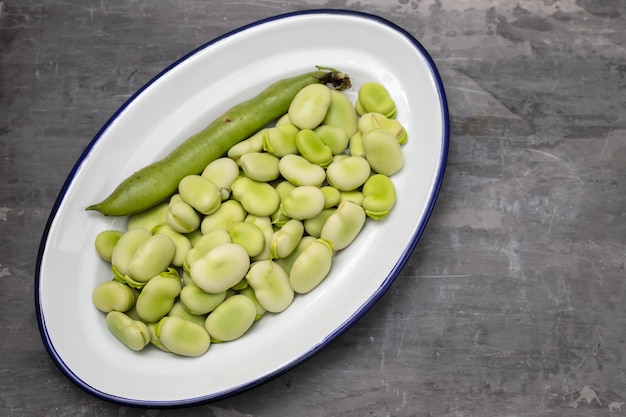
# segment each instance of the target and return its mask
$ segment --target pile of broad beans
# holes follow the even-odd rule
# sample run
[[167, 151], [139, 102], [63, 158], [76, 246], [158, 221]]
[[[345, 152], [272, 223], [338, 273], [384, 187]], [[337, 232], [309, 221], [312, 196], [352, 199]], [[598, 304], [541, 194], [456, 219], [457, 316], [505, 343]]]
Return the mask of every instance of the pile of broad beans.
[[361, 85], [354, 104], [348, 96], [323, 84], [313, 84], [300, 89], [284, 116], [229, 149], [227, 154], [209, 163], [201, 174], [187, 176], [179, 183], [177, 191], [168, 201], [129, 217], [126, 231], [106, 230], [97, 235], [95, 246], [100, 257], [111, 264], [113, 279], [95, 286], [91, 296], [95, 307], [106, 314], [107, 328], [128, 348], [138, 351], [151, 344], [165, 351], [184, 356], [204, 355], [212, 343], [232, 341], [242, 336], [266, 313], [280, 313], [287, 309], [297, 295], [310, 292], [328, 276], [335, 253], [349, 246], [361, 231], [367, 219], [383, 220], [396, 203], [396, 192], [391, 177], [403, 167], [402, 145], [408, 140], [406, 129], [396, 119], [396, 104], [385, 87], [376, 81]]

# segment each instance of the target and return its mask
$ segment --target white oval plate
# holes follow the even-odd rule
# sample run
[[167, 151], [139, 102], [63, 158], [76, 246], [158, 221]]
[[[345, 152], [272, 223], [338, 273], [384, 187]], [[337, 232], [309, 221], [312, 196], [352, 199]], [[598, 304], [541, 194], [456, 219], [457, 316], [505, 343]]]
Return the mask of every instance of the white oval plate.
[[[170, 66], [129, 99], [96, 135], [76, 164], [60, 192], [44, 232], [37, 260], [35, 297], [40, 333], [52, 360], [68, 378], [84, 390], [100, 398], [125, 405], [163, 407], [186, 405], [220, 399], [267, 381], [306, 360], [354, 324], [389, 287], [413, 251], [434, 206], [446, 164], [449, 137], [448, 114], [443, 86], [433, 61], [423, 47], [408, 32], [377, 16], [342, 10], [313, 10], [277, 16], [240, 28], [202, 46]], [[348, 92], [354, 100], [359, 85], [370, 80], [385, 84], [398, 105], [398, 118], [409, 132], [409, 142], [403, 147], [406, 167], [392, 178], [397, 188], [397, 204], [384, 222], [369, 221], [354, 243], [336, 255], [330, 276], [311, 293], [298, 297], [284, 313], [264, 316], [246, 335], [237, 341], [213, 345], [205, 355], [197, 358], [178, 357], [149, 346], [138, 354], [119, 343], [106, 328], [103, 315], [92, 306], [91, 293], [97, 283], [111, 279], [110, 266], [99, 259], [92, 245], [98, 232], [111, 228], [123, 230], [126, 218], [108, 218], [84, 208], [108, 195], [118, 183], [136, 170], [166, 155], [170, 150], [232, 106], [256, 94], [272, 82], [285, 77], [313, 70], [316, 65], [338, 68], [351, 76], [354, 88]]]

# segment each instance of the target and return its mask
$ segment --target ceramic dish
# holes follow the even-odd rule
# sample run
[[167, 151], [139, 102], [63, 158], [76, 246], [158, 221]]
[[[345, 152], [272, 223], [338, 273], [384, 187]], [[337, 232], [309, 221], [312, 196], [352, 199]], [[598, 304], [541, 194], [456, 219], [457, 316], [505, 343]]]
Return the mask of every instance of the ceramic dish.
[[[38, 255], [35, 298], [41, 337], [53, 361], [70, 380], [92, 395], [119, 404], [156, 407], [181, 406], [220, 399], [261, 384], [303, 362], [344, 332], [376, 302], [392, 283], [411, 254], [428, 220], [441, 184], [447, 157], [449, 134], [447, 107], [443, 87], [434, 63], [419, 42], [401, 28], [377, 16], [341, 10], [316, 10], [276, 16], [241, 28], [196, 49], [160, 73], [122, 106], [96, 135], [74, 167], [58, 196], [48, 221]], [[347, 92], [353, 99], [360, 84], [371, 80], [384, 84], [397, 102], [397, 117], [409, 131], [409, 141], [404, 147], [405, 167], [393, 177], [399, 198], [390, 215], [382, 222], [369, 221], [354, 243], [336, 255], [330, 276], [311, 293], [297, 297], [284, 313], [264, 316], [241, 340], [213, 345], [205, 355], [195, 358], [178, 357], [150, 346], [138, 354], [119, 343], [106, 328], [103, 314], [93, 307], [90, 294], [97, 283], [111, 279], [110, 267], [98, 258], [92, 243], [102, 229], [124, 229], [126, 218], [109, 218], [84, 209], [104, 196], [132, 172], [166, 155], [171, 149], [233, 105], [252, 96], [276, 79], [312, 70], [317, 65], [335, 67], [351, 75], [353, 89]]]

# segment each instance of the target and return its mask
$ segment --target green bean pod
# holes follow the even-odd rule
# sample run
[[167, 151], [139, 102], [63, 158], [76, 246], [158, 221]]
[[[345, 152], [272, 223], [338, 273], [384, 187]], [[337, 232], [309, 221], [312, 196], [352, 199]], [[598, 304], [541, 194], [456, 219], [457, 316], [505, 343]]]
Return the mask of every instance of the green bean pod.
[[297, 93], [308, 85], [322, 83], [332, 83], [343, 88], [349, 85], [349, 78], [344, 74], [333, 71], [318, 70], [304, 74], [280, 80], [269, 86], [258, 95], [231, 108], [201, 131], [187, 139], [163, 159], [145, 167], [125, 179], [109, 196], [99, 203], [89, 206], [86, 210], [96, 210], [105, 215], [122, 216], [146, 210], [165, 200], [176, 191], [180, 182], [185, 176], [200, 173], [212, 161], [224, 155], [234, 145], [247, 138], [287, 112]]

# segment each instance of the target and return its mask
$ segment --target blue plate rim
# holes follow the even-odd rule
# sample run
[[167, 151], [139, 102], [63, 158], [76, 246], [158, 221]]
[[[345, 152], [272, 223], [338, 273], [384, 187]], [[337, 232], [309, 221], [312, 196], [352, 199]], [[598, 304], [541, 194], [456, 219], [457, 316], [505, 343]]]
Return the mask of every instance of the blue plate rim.
[[[84, 391], [100, 399], [120, 405], [147, 408], [171, 408], [202, 404], [217, 401], [246, 391], [272, 380], [294, 368], [309, 359], [344, 333], [358, 321], [387, 291], [410, 257], [422, 235], [433, 210], [440, 191], [447, 163], [450, 137], [449, 115], [447, 99], [441, 77], [432, 57], [417, 39], [403, 28], [387, 19], [374, 14], [354, 10], [321, 8], [289, 12], [261, 19], [242, 26], [217, 37], [192, 50], [166, 67], [134, 93], [119, 107], [99, 130], [86, 147], [69, 173], [56, 198], [45, 226], [37, 254], [34, 291], [36, 315], [39, 331], [45, 348], [54, 363], [67, 378]], [[170, 71], [194, 55], [222, 40], [254, 27], [267, 24], [275, 21], [302, 15], [324, 15], [344, 15], [373, 20], [390, 28], [404, 36], [420, 53], [426, 61], [434, 79], [439, 97], [443, 122], [442, 139], [443, 144], [439, 162], [439, 169], [436, 174], [434, 187], [427, 203], [425, 214], [418, 225], [409, 245], [405, 249], [403, 253], [376, 292], [339, 327], [325, 337], [322, 342], [276, 371], [227, 390], [202, 396], [170, 401], [154, 401], [125, 398], [105, 393], [86, 383], [67, 366], [55, 349], [48, 334], [40, 300], [41, 264], [51, 226], [71, 184], [77, 172], [105, 131], [132, 102], [145, 90]]]

